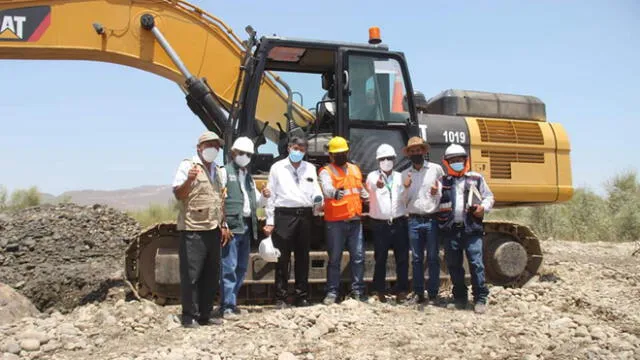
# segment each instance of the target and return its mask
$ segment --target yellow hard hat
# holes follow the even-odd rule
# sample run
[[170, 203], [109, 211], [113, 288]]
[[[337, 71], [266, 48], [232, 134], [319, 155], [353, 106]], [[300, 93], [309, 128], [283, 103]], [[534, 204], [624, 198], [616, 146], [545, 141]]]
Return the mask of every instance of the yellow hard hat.
[[331, 139], [328, 143], [328, 151], [331, 153], [335, 153], [348, 151], [349, 149], [347, 141], [343, 137], [337, 136]]

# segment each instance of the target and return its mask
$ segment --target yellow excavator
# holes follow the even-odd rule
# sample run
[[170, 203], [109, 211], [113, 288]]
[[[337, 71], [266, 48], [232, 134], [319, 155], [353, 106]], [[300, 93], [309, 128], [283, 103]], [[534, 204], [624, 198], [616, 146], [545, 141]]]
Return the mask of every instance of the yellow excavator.
[[[350, 160], [359, 165], [365, 174], [375, 169], [374, 150], [383, 142], [393, 145], [400, 157], [395, 169], [406, 169], [410, 164], [400, 151], [410, 136], [422, 136], [430, 145], [429, 160], [439, 162], [446, 147], [452, 143], [461, 144], [470, 154], [472, 170], [483, 173], [495, 195], [497, 208], [551, 204], [569, 200], [573, 193], [568, 135], [560, 123], [547, 122], [545, 104], [536, 97], [450, 89], [428, 99], [413, 89], [408, 65], [403, 53], [390, 50], [381, 40], [378, 27], [369, 28], [369, 42], [352, 43], [258, 35], [250, 25], [246, 27], [247, 38], [243, 41], [219, 19], [186, 2], [178, 0], [0, 0], [0, 59], [84, 60], [114, 63], [154, 73], [178, 84], [189, 108], [207, 128], [220, 134], [226, 141], [224, 152], [228, 160], [228, 148], [237, 136], [250, 136], [258, 146], [268, 142], [277, 145], [277, 151], [257, 153], [252, 160], [252, 170], [261, 188], [271, 164], [286, 153], [287, 138], [295, 134], [309, 138], [308, 160], [321, 167], [329, 160], [325, 145], [332, 136], [339, 135], [348, 139], [351, 147]], [[179, 302], [178, 234], [174, 223], [162, 223], [145, 230], [132, 243], [124, 255], [126, 277], [140, 295], [160, 303]], [[489, 283], [506, 286], [521, 286], [535, 275], [542, 263], [542, 253], [538, 238], [528, 227], [511, 222], [487, 221], [484, 259]], [[265, 262], [253, 251], [239, 301], [257, 303], [272, 299], [274, 264]], [[327, 259], [322, 218], [316, 217], [310, 264], [311, 296], [321, 296], [326, 278]], [[374, 263], [372, 247], [365, 216], [366, 269], [365, 280], [371, 283]], [[348, 261], [343, 261], [343, 282], [348, 282]], [[388, 282], [394, 283], [394, 271], [388, 271]], [[443, 264], [441, 276], [444, 281], [448, 275]]]

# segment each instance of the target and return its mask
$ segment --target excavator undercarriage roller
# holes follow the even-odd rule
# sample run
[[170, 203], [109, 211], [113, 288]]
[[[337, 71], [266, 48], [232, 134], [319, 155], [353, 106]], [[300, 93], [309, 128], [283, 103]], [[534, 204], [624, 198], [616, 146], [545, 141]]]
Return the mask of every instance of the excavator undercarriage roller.
[[[126, 253], [126, 276], [141, 297], [152, 299], [159, 304], [178, 304], [180, 291], [179, 253], [180, 234], [174, 223], [161, 223], [147, 229], [134, 239]], [[542, 263], [542, 254], [538, 240], [530, 228], [516, 223], [497, 221], [485, 221], [484, 260], [487, 283], [508, 287], [521, 287], [537, 273]], [[238, 303], [243, 304], [268, 304], [274, 299], [274, 282], [275, 264], [265, 262], [257, 253], [256, 244], [253, 244], [245, 280], [238, 296]], [[310, 253], [309, 298], [318, 300], [323, 297], [328, 263], [327, 251], [318, 250], [317, 242]], [[372, 291], [373, 273], [375, 262], [374, 252], [370, 240], [365, 240], [365, 281], [369, 290]], [[341, 284], [344, 294], [348, 293], [350, 277], [349, 255], [345, 250], [342, 257], [341, 268]], [[390, 250], [388, 258], [386, 280], [391, 288], [396, 283], [394, 254]], [[441, 269], [440, 276], [441, 287], [450, 284], [443, 248], [441, 243], [440, 258]], [[469, 283], [469, 272], [468, 263], [465, 259], [464, 264], [467, 283]], [[295, 282], [292, 265], [290, 277], [291, 285]], [[365, 239], [370, 238], [365, 220]], [[409, 277], [413, 277], [411, 264], [409, 264]], [[424, 280], [428, 279], [428, 273], [425, 268]]]

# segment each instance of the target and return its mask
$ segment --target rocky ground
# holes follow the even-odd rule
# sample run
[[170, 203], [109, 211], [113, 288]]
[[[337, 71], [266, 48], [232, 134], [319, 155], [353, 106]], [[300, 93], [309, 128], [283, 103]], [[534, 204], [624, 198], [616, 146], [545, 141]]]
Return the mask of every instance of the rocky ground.
[[70, 204], [44, 205], [16, 212], [0, 213], [0, 282], [10, 286], [29, 298], [40, 311], [58, 310], [65, 313], [75, 307], [103, 297], [106, 293], [106, 289], [115, 281], [117, 271], [122, 269], [123, 257], [129, 242], [140, 230], [136, 221], [120, 211], [100, 205], [84, 206]]
[[[277, 310], [266, 307], [245, 307], [246, 313], [237, 321], [226, 321], [224, 325], [183, 330], [177, 322], [178, 306], [161, 307], [146, 301], [125, 301], [125, 287], [111, 287], [104, 301], [83, 305], [66, 314], [56, 311], [0, 325], [0, 359], [85, 359], [395, 359], [640, 359], [640, 256], [632, 256], [635, 244], [586, 243], [545, 241], [543, 245], [545, 261], [541, 276], [521, 289], [491, 288], [490, 303], [487, 313], [479, 315], [472, 311], [432, 306], [420, 308], [401, 304], [361, 303], [349, 300], [337, 305]], [[448, 296], [448, 288], [442, 294]]]

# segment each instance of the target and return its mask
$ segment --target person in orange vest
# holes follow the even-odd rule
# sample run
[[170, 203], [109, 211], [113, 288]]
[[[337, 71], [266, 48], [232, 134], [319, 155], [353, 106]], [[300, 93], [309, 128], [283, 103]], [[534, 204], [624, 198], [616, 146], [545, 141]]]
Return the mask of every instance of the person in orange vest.
[[362, 201], [368, 201], [369, 194], [364, 187], [361, 171], [357, 165], [348, 162], [349, 147], [346, 139], [336, 136], [329, 141], [328, 148], [331, 163], [320, 170], [319, 178], [325, 200], [324, 209], [325, 232], [329, 259], [327, 273], [326, 294], [323, 302], [326, 306], [335, 303], [339, 292], [341, 259], [343, 250], [346, 246], [349, 251], [352, 283], [351, 288], [351, 297], [357, 300], [366, 301], [364, 279], [364, 251], [361, 218], [362, 212]]

